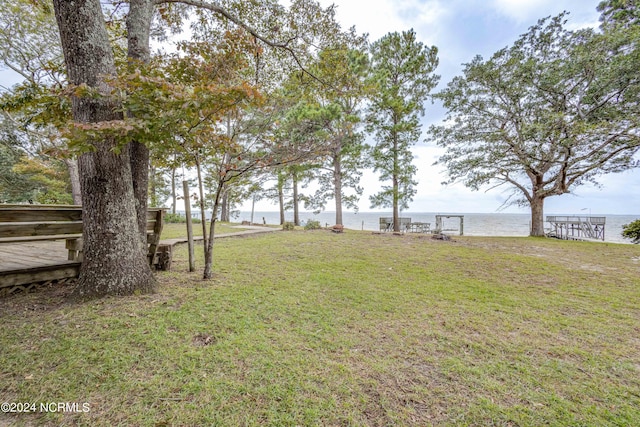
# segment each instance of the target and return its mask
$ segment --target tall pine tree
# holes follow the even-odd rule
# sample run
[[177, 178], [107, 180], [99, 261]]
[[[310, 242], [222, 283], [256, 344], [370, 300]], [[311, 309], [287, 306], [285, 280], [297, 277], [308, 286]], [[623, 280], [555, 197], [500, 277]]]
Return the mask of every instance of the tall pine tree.
[[406, 209], [416, 192], [414, 177], [417, 168], [412, 164], [413, 156], [411, 149], [421, 134], [420, 116], [424, 114], [424, 103], [429, 93], [437, 84], [439, 77], [433, 73], [438, 64], [437, 51], [436, 46], [428, 47], [416, 40], [416, 33], [412, 30], [399, 33], [390, 33], [383, 37], [372, 45], [371, 80], [375, 86], [367, 119], [369, 132], [373, 132], [376, 143], [372, 151], [372, 158], [375, 171], [380, 173], [380, 180], [391, 183], [382, 186], [382, 190], [369, 198], [373, 207], [393, 207], [394, 231], [400, 231], [399, 216], [400, 208]]

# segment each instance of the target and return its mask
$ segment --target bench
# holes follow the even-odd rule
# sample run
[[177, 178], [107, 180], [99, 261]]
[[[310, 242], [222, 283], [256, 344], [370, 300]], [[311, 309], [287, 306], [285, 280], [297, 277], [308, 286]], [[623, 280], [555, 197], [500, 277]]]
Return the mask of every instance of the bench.
[[380, 225], [379, 223], [380, 230], [385, 232], [388, 231], [393, 231], [393, 218], [391, 217], [381, 217], [380, 219], [379, 217]]
[[[0, 205], [0, 244], [23, 243], [45, 241], [64, 240], [68, 262], [57, 266], [51, 265], [45, 267], [39, 266], [30, 269], [25, 260], [24, 268], [0, 272], [0, 286], [7, 284], [16, 284], [65, 278], [77, 273], [82, 260], [82, 207], [75, 205]], [[160, 236], [163, 224], [164, 208], [149, 208], [147, 215], [147, 229], [148, 257], [150, 265], [167, 265], [166, 257], [170, 255], [170, 249], [159, 248]]]
[[416, 233], [429, 233], [430, 231], [430, 223], [426, 222], [411, 222], [409, 226], [411, 232]]
[[[380, 224], [379, 222], [380, 231], [394, 231], [394, 225], [392, 217], [379, 217]], [[405, 218], [402, 217], [398, 218], [400, 225], [400, 231], [405, 232], [409, 231], [411, 226], [411, 218]]]

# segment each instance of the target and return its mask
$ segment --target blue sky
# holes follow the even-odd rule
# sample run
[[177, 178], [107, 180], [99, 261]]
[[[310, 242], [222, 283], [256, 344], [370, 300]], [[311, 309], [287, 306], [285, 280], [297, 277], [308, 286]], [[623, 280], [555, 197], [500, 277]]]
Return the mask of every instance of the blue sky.
[[[511, 44], [540, 18], [569, 11], [569, 27], [598, 26], [597, 0], [319, 0], [325, 7], [333, 3], [337, 6], [337, 17], [344, 29], [355, 25], [358, 33], [368, 33], [371, 42], [390, 32], [414, 29], [423, 44], [438, 46], [440, 65], [437, 72], [441, 77], [440, 88], [461, 72], [461, 65], [479, 54], [488, 59], [495, 51]], [[500, 188], [489, 191], [472, 192], [460, 184], [445, 187], [440, 184], [445, 178], [443, 170], [431, 165], [443, 151], [431, 143], [424, 143], [425, 134], [415, 147], [415, 163], [418, 168], [418, 192], [408, 211], [417, 212], [471, 212], [488, 213], [498, 211], [509, 194]], [[583, 214], [588, 210], [595, 214], [640, 214], [640, 169], [604, 177], [600, 180], [601, 188], [589, 186], [577, 187], [575, 193], [546, 199], [545, 212], [560, 214]], [[378, 177], [370, 171], [366, 171], [362, 182], [366, 190], [360, 202], [360, 211], [371, 211], [368, 196], [379, 189]], [[445, 113], [439, 104], [428, 105], [422, 124], [425, 132], [429, 125], [441, 121]], [[16, 76], [0, 71], [0, 86], [8, 87], [17, 82]], [[260, 202], [256, 208], [260, 210], [275, 210], [276, 206], [268, 202]], [[526, 208], [509, 207], [504, 212], [527, 213]], [[245, 204], [244, 209], [250, 209], [250, 204]]]
[[[355, 25], [358, 32], [369, 33], [371, 42], [390, 32], [414, 28], [420, 41], [427, 45], [436, 45], [439, 50], [440, 65], [437, 72], [441, 77], [440, 88], [461, 72], [461, 64], [469, 62], [476, 54], [488, 58], [496, 51], [511, 44], [541, 18], [558, 14], [565, 10], [570, 12], [568, 25], [572, 28], [598, 25], [599, 12], [595, 9], [600, 0], [320, 0], [325, 7], [333, 3], [337, 5], [337, 18], [345, 28]], [[509, 194], [500, 188], [489, 191], [472, 192], [462, 185], [440, 186], [445, 177], [442, 170], [432, 165], [442, 151], [433, 145], [420, 141], [414, 149], [418, 171], [418, 192], [408, 210], [416, 212], [497, 212]], [[588, 210], [593, 213], [626, 214], [640, 214], [640, 169], [601, 178], [602, 188], [578, 187], [574, 194], [552, 197], [546, 200], [545, 213], [583, 214]], [[440, 122], [446, 112], [437, 104], [427, 106], [422, 131], [427, 130], [429, 124]], [[360, 202], [360, 211], [369, 211], [368, 195], [375, 192], [376, 174], [365, 173], [365, 193]], [[528, 208], [508, 207], [505, 212], [528, 212]]]

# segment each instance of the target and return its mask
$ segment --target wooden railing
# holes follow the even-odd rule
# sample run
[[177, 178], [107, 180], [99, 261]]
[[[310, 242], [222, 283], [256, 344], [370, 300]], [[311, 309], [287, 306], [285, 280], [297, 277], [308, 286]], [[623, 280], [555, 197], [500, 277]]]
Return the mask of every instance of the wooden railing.
[[[72, 261], [82, 261], [82, 207], [75, 205], [0, 205], [0, 243], [22, 242], [48, 240], [66, 240], [66, 248], [69, 252], [68, 259]], [[147, 239], [149, 264], [153, 263], [160, 239], [165, 208], [149, 208], [147, 214]]]
[[[40, 283], [49, 283], [78, 276], [82, 259], [82, 210], [81, 206], [61, 205], [0, 205], [0, 250], [8, 259], [5, 265], [0, 258], [0, 296], [7, 295], [19, 290], [28, 290]], [[170, 248], [159, 248], [160, 238], [163, 224], [164, 208], [149, 208], [147, 216], [147, 235], [149, 264], [163, 268], [170, 264]], [[65, 240], [69, 258], [65, 262], [59, 255], [51, 256], [52, 245], [30, 245], [31, 241]], [[53, 251], [62, 247], [54, 245]]]

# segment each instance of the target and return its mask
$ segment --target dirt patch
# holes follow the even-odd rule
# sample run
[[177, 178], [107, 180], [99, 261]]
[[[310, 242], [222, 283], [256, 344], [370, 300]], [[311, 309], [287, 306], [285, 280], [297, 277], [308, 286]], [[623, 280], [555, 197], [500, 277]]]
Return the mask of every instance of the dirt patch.
[[195, 335], [192, 340], [192, 344], [197, 347], [207, 346], [213, 344], [215, 344], [216, 341], [215, 337], [211, 336], [211, 335], [203, 333], [198, 333], [200, 334]]
[[77, 279], [65, 279], [59, 281], [38, 285], [27, 292], [19, 291], [0, 299], [0, 313], [9, 315], [26, 312], [43, 312], [58, 309], [66, 304], [77, 282]]

